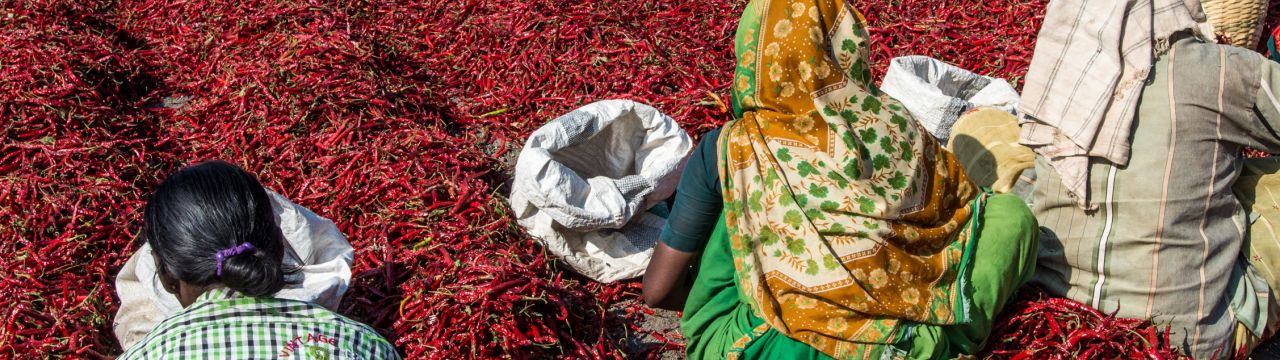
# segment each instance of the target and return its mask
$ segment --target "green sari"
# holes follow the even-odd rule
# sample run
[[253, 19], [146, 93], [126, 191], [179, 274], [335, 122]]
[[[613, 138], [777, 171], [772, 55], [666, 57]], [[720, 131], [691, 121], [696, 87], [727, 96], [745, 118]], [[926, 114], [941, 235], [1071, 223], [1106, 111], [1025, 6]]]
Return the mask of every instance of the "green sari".
[[911, 338], [914, 324], [948, 325], [969, 322], [968, 269], [973, 239], [981, 190], [969, 180], [958, 162], [918, 125], [900, 102], [879, 91], [871, 78], [869, 40], [863, 17], [844, 0], [756, 0], [746, 7], [735, 38], [737, 62], [733, 95], [736, 119], [724, 126], [720, 136], [720, 170], [725, 228], [733, 252], [739, 287], [754, 312], [770, 328], [836, 358], [879, 359], [888, 347]]
[[[970, 323], [945, 326], [921, 325], [914, 327], [913, 336], [906, 342], [894, 346], [897, 351], [885, 351], [885, 355], [897, 353], [908, 359], [935, 359], [952, 358], [960, 354], [972, 354], [978, 351], [990, 330], [995, 317], [1015, 290], [1031, 276], [1035, 266], [1038, 227], [1035, 219], [1019, 198], [1008, 193], [988, 197], [982, 210], [973, 258], [981, 260], [973, 263], [969, 276], [973, 281], [971, 300], [971, 319]], [[764, 320], [754, 315], [738, 288], [728, 236], [722, 216], [701, 255], [698, 274], [684, 309], [680, 327], [687, 339], [687, 354], [689, 359], [831, 359], [814, 348], [771, 329], [755, 334], [756, 330], [765, 324]]]
[[843, 0], [755, 0], [746, 7], [735, 38], [736, 68], [733, 89], [735, 120], [725, 125], [719, 136], [717, 164], [723, 203], [721, 218], [704, 250], [701, 269], [687, 304], [682, 326], [690, 340], [690, 358], [819, 358], [828, 356], [843, 359], [936, 358], [976, 351], [989, 331], [993, 316], [1033, 268], [1037, 226], [1025, 204], [1014, 196], [988, 196], [968, 179], [958, 161], [923, 130], [899, 102], [878, 90], [871, 79], [868, 36], [862, 16]]

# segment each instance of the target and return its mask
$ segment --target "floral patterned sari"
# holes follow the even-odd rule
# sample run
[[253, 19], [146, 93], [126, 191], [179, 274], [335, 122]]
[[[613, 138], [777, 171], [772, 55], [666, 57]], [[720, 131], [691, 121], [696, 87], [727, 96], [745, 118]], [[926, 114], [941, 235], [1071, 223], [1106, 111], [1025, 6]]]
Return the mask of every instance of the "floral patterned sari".
[[945, 325], [968, 322], [967, 273], [981, 191], [968, 180], [955, 158], [922, 130], [900, 104], [874, 87], [867, 55], [869, 41], [861, 15], [843, 0], [754, 1], [745, 9], [734, 43], [738, 59], [733, 89], [736, 118], [720, 134], [720, 170], [724, 199], [724, 220], [738, 286], [753, 315], [765, 321], [739, 341], [745, 344], [770, 329], [836, 358], [883, 358], [887, 347], [910, 338], [913, 324]]

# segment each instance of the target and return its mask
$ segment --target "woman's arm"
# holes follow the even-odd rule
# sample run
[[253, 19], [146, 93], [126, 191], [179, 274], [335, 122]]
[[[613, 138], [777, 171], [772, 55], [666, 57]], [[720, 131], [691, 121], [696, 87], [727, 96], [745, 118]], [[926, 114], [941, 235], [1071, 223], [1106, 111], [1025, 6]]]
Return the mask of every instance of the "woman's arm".
[[[1223, 117], [1228, 120], [1223, 126], [1221, 134], [1234, 142], [1269, 153], [1280, 153], [1280, 98], [1280, 65], [1255, 53], [1248, 53], [1249, 56], [1229, 56], [1223, 65], [1229, 69], [1252, 67], [1258, 68], [1259, 76], [1249, 80], [1258, 84], [1254, 97], [1253, 116]], [[1235, 78], [1228, 77], [1226, 84], [1232, 84]], [[1226, 96], [1236, 95], [1228, 92]]]
[[690, 268], [698, 253], [690, 253], [674, 249], [659, 241], [643, 278], [643, 295], [646, 305], [653, 308], [680, 311], [683, 307], [692, 285]]
[[693, 284], [691, 267], [696, 263], [696, 258], [706, 244], [723, 207], [716, 164], [716, 143], [720, 129], [705, 134], [686, 164], [678, 186], [674, 205], [643, 279], [643, 294], [646, 304], [650, 307], [673, 310], [681, 310]]

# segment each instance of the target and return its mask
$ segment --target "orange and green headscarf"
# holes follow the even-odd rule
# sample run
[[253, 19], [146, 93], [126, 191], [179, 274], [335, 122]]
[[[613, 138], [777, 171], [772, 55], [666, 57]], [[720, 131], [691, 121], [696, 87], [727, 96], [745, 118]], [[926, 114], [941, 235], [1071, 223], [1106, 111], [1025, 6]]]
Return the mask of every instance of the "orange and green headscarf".
[[836, 358], [880, 358], [887, 346], [910, 338], [910, 324], [954, 324], [968, 321], [964, 277], [979, 191], [966, 177], [958, 162], [922, 129], [899, 102], [879, 91], [873, 84], [868, 57], [868, 37], [862, 16], [843, 0], [754, 0], [747, 6], [735, 38], [737, 66], [733, 85], [735, 119], [721, 132], [721, 171], [727, 223], [741, 295], [767, 326]]

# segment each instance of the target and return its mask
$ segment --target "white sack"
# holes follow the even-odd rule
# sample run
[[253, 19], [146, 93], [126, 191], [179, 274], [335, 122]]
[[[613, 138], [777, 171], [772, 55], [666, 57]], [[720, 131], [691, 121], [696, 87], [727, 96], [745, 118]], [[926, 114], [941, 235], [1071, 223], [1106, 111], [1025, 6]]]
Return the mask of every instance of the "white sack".
[[923, 56], [906, 56], [892, 59], [881, 85], [881, 90], [902, 103], [915, 119], [921, 123], [934, 137], [945, 143], [950, 137], [951, 127], [962, 114], [975, 107], [992, 107], [1017, 115], [1016, 110], [1020, 94], [1004, 79], [982, 76], [939, 60]]
[[[268, 190], [277, 222], [286, 240], [284, 264], [300, 266], [301, 271], [288, 279], [293, 283], [276, 293], [274, 297], [312, 302], [335, 311], [350, 283], [353, 249], [333, 222], [314, 213], [274, 192]], [[156, 273], [155, 263], [150, 246], [144, 243], [131, 257], [117, 276], [116, 284], [121, 303], [114, 324], [114, 331], [123, 348], [128, 348], [141, 339], [159, 322], [183, 309], [176, 297], [165, 290]]]
[[519, 224], [546, 246], [547, 250], [580, 273], [602, 283], [641, 276], [647, 266], [665, 218], [646, 211], [673, 194], [693, 142], [675, 121], [649, 106], [626, 100], [608, 100], [589, 104], [551, 121], [531, 134], [517, 160], [510, 202]]

